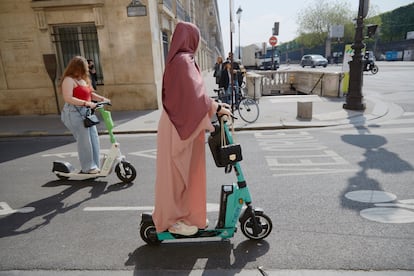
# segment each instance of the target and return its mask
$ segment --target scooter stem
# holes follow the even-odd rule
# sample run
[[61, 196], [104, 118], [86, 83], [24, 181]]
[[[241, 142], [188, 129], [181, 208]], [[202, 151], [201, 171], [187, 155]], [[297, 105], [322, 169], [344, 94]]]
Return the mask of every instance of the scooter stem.
[[105, 125], [108, 131], [109, 137], [110, 135], [110, 140], [112, 144], [116, 143], [116, 141], [115, 137], [113, 133], [114, 124], [111, 116], [111, 112], [106, 110], [103, 108], [99, 108], [99, 110], [103, 119], [104, 119]]

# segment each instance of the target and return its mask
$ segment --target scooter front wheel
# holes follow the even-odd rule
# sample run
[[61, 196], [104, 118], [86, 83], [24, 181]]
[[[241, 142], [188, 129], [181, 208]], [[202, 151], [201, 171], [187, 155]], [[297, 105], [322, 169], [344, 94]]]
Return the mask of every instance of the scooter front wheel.
[[[241, 224], [241, 230], [244, 235], [248, 238], [252, 240], [260, 240], [265, 238], [269, 235], [272, 230], [272, 222], [270, 218], [266, 215], [263, 213], [256, 213], [255, 211], [255, 215], [253, 219], [253, 217], [248, 217], [244, 220], [240, 222]], [[257, 229], [255, 229], [255, 225], [257, 225]]]
[[152, 245], [158, 245], [162, 242], [157, 238], [157, 234], [156, 229], [154, 224], [149, 222], [144, 222], [142, 223], [141, 224], [140, 231], [140, 235], [143, 241], [144, 240], [147, 244]]
[[126, 161], [121, 161], [123, 162], [118, 163], [115, 168], [115, 173], [116, 171], [117, 176], [122, 182], [126, 183], [130, 183], [135, 180], [136, 176], [137, 175], [136, 170], [130, 163]]
[[377, 65], [373, 65], [371, 68], [371, 72], [372, 74], [376, 74], [379, 70], [378, 66]]

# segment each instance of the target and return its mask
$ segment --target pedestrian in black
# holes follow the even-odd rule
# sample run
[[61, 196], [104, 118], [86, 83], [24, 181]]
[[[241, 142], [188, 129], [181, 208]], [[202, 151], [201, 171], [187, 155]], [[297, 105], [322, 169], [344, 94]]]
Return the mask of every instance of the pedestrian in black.
[[88, 63], [89, 73], [91, 81], [91, 84], [94, 90], [96, 91], [97, 89], [97, 75], [94, 63], [92, 59], [88, 59], [87, 61]]

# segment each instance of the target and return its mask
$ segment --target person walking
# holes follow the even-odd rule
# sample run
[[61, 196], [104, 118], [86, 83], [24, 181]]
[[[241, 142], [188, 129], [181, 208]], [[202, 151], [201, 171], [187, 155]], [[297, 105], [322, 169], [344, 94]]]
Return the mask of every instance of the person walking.
[[109, 101], [108, 99], [95, 93], [91, 85], [87, 60], [84, 57], [76, 56], [68, 64], [61, 78], [61, 87], [63, 98], [65, 103], [61, 115], [61, 119], [64, 124], [71, 132], [76, 140], [79, 160], [81, 165], [81, 173], [85, 173], [96, 174], [100, 172], [99, 155], [100, 157], [100, 145], [96, 125], [88, 128], [84, 126], [83, 121], [88, 109], [97, 107], [93, 101]]
[[224, 95], [225, 96], [220, 99], [225, 103], [230, 104], [231, 102], [232, 89], [231, 82], [232, 75], [231, 68], [231, 64], [230, 62], [226, 60], [223, 64], [224, 66], [221, 75], [219, 83], [219, 88], [225, 89], [224, 90]]
[[172, 38], [171, 45], [166, 61], [166, 65], [163, 77], [162, 92], [162, 98], [163, 110], [158, 124], [155, 196], [155, 207], [153, 213], [153, 218], [157, 233], [167, 230], [172, 233], [184, 235], [193, 235], [201, 228], [206, 228], [206, 175], [205, 152], [205, 130], [215, 131], [209, 119], [216, 113], [220, 115], [232, 115], [227, 105], [218, 103], [208, 97], [200, 70], [195, 61], [195, 55], [200, 39], [200, 31], [194, 24], [185, 22], [178, 22]]
[[222, 71], [223, 69], [223, 58], [220, 56], [218, 56], [216, 62], [214, 66], [214, 72], [213, 76], [214, 76], [216, 80], [216, 84], [218, 84], [219, 86]]
[[97, 89], [97, 74], [96, 69], [94, 63], [92, 59], [88, 59], [87, 61], [88, 63], [89, 73], [91, 81], [91, 84], [94, 90], [96, 91]]

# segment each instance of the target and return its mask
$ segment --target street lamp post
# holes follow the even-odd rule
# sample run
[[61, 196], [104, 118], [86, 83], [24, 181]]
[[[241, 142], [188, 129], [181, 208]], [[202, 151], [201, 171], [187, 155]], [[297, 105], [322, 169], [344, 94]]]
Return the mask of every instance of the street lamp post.
[[238, 22], [239, 33], [238, 37], [239, 41], [238, 41], [239, 46], [238, 53], [238, 59], [241, 60], [241, 56], [240, 39], [240, 23], [242, 11], [243, 11], [239, 5], [238, 11], [237, 9], [236, 13]]
[[363, 20], [366, 16], [368, 11], [369, 0], [359, 0], [359, 5], [358, 16], [356, 20], [356, 30], [355, 35], [354, 42], [351, 47], [354, 51], [354, 54], [350, 63], [350, 69], [349, 90], [346, 98], [346, 102], [343, 106], [344, 109], [355, 110], [365, 110], [365, 105], [362, 101], [363, 96], [362, 95], [363, 68], [362, 55], [362, 49], [366, 46], [363, 42]]

